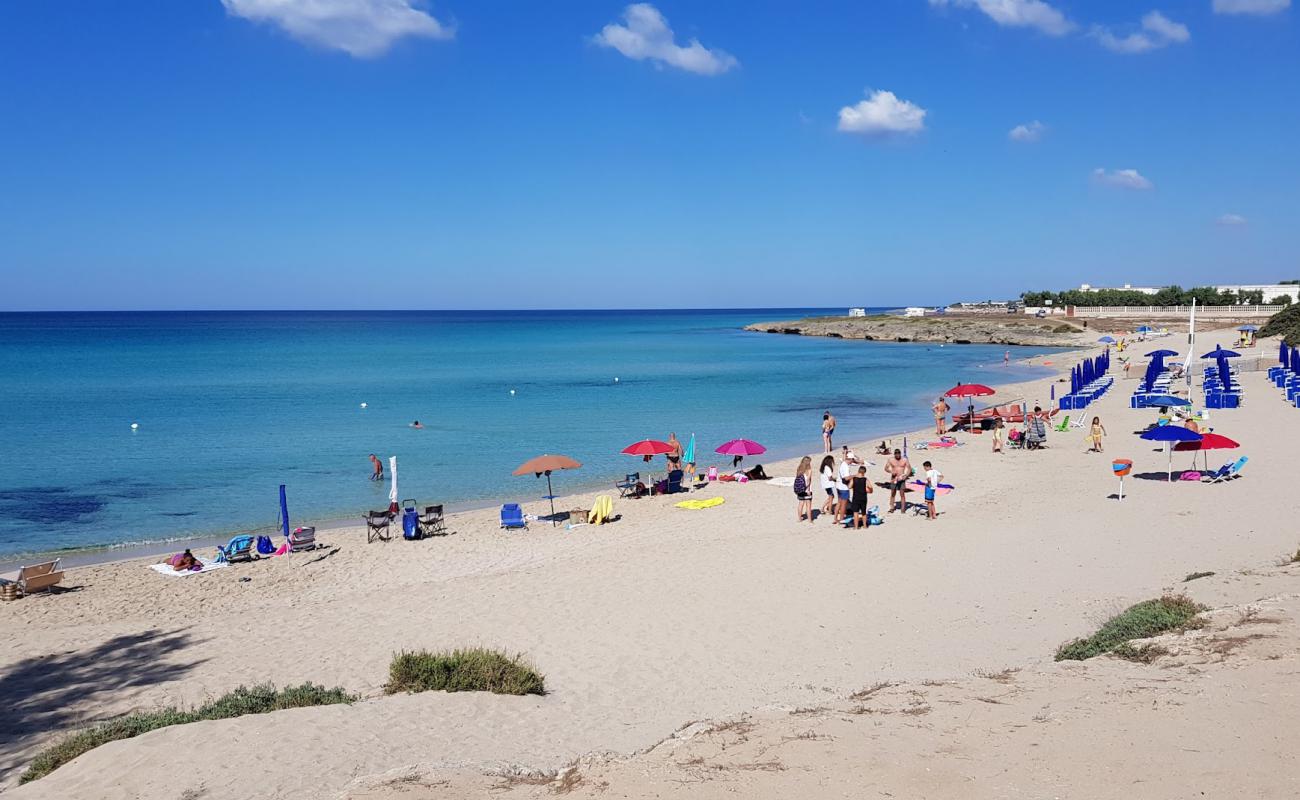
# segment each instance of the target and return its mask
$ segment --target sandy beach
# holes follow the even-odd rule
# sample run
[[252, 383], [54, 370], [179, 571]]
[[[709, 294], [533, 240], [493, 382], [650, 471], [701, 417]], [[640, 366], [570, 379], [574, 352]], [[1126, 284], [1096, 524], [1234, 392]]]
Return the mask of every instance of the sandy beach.
[[[789, 483], [715, 484], [689, 497], [721, 496], [725, 504], [699, 511], [674, 508], [675, 496], [616, 502], [617, 523], [569, 529], [535, 521], [527, 532], [501, 532], [495, 509], [455, 515], [447, 538], [367, 544], [362, 527], [329, 531], [324, 553], [293, 554], [186, 578], [161, 577], [140, 561], [76, 568], [64, 582], [76, 590], [0, 604], [0, 682], [7, 712], [0, 740], [0, 781], [6, 797], [199, 798], [424, 798], [517, 796], [634, 797], [1292, 797], [1300, 794], [1291, 739], [1299, 730], [1300, 565], [1281, 563], [1298, 549], [1300, 416], [1258, 372], [1244, 372], [1245, 407], [1212, 412], [1211, 426], [1239, 441], [1250, 460], [1240, 479], [1217, 485], [1164, 481], [1165, 453], [1133, 435], [1156, 415], [1126, 407], [1134, 381], [1125, 381], [1083, 414], [1100, 416], [1108, 431], [1105, 454], [1086, 453], [1082, 428], [1050, 434], [1046, 450], [992, 453], [988, 435], [959, 434], [963, 446], [910, 454], [915, 465], [929, 457], [957, 489], [941, 499], [939, 520], [898, 513], [864, 532], [798, 522]], [[361, 702], [176, 726], [100, 747], [40, 780], [18, 787], [17, 778], [36, 751], [75, 729], [136, 709], [195, 704], [239, 686], [266, 681], [340, 686], [365, 697]], [[467, 694], [382, 695], [389, 660], [399, 650], [474, 645], [521, 653], [546, 676], [546, 696]], [[1171, 654], [1147, 666], [1105, 657], [1055, 664], [1055, 648], [1134, 602], [1183, 591], [1211, 608], [1205, 629], [1167, 638]], [[1052, 379], [1001, 387], [992, 402], [1019, 397], [1047, 406]], [[1111, 457], [1133, 458], [1135, 474], [1118, 502]], [[771, 476], [790, 478], [795, 462], [764, 463]], [[586, 507], [591, 494], [557, 501], [557, 508]], [[1174, 467], [1188, 470], [1192, 454], [1176, 453]], [[546, 513], [542, 502], [524, 502], [526, 512]], [[1185, 583], [1198, 570], [1216, 575]]]

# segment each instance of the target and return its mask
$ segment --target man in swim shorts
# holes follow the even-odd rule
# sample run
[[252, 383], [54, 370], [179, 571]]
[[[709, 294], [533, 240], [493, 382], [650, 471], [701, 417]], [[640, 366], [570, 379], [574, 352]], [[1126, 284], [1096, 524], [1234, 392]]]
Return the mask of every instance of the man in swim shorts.
[[888, 482], [890, 490], [888, 513], [892, 513], [896, 510], [895, 492], [898, 496], [897, 509], [906, 510], [906, 482], [913, 472], [909, 460], [902, 456], [901, 450], [895, 449], [885, 465], [888, 476]]
[[372, 463], [373, 469], [370, 480], [375, 481], [383, 480], [383, 465], [376, 455], [372, 453], [368, 456]]

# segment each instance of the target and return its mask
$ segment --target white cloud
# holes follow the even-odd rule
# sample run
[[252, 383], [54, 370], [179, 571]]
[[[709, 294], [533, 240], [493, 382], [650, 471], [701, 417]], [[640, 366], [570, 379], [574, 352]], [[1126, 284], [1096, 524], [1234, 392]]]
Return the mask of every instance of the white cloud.
[[1061, 11], [1041, 0], [929, 0], [930, 6], [941, 7], [951, 6], [966, 8], [976, 8], [999, 25], [1006, 27], [1029, 27], [1051, 36], [1062, 36], [1072, 31], [1076, 27]]
[[1154, 188], [1154, 184], [1135, 169], [1123, 169], [1108, 171], [1102, 168], [1096, 168], [1092, 174], [1093, 180], [1098, 183], [1126, 189], [1139, 190], [1149, 190]]
[[1038, 141], [1046, 131], [1046, 125], [1036, 120], [1030, 123], [1018, 125], [1013, 128], [1009, 131], [1008, 136], [1012, 141], [1030, 143]]
[[623, 14], [624, 24], [609, 23], [593, 38], [597, 44], [615, 49], [627, 57], [636, 60], [650, 59], [659, 65], [666, 65], [703, 75], [720, 75], [739, 65], [737, 59], [723, 50], [706, 48], [696, 39], [691, 39], [687, 46], [675, 44], [674, 33], [661, 13], [650, 3], [637, 3], [626, 6]]
[[1243, 216], [1232, 213], [1226, 213], [1216, 219], [1216, 224], [1223, 226], [1243, 226], [1247, 224], [1247, 219]]
[[1256, 15], [1263, 16], [1281, 12], [1290, 6], [1292, 0], [1213, 0], [1213, 11], [1218, 14], [1245, 15]]
[[1184, 43], [1190, 40], [1190, 32], [1186, 26], [1170, 19], [1158, 11], [1151, 11], [1141, 19], [1141, 30], [1119, 37], [1108, 28], [1101, 26], [1094, 26], [1090, 34], [1103, 46], [1115, 52], [1130, 54], [1142, 53], [1161, 48], [1174, 43]]
[[417, 6], [416, 0], [221, 0], [228, 14], [253, 21], [277, 25], [292, 37], [301, 41], [343, 51], [359, 58], [376, 57], [383, 54], [398, 40], [407, 36], [434, 39], [451, 39], [455, 29], [440, 22]]
[[878, 136], [896, 134], [914, 134], [923, 130], [926, 110], [908, 101], [900, 100], [893, 92], [878, 90], [870, 93], [869, 98], [854, 105], [841, 108], [839, 114], [838, 131]]

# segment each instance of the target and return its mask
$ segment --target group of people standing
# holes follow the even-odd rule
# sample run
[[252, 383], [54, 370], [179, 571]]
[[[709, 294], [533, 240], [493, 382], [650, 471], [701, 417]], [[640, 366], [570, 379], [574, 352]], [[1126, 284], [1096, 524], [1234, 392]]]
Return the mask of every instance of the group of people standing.
[[[845, 445], [841, 451], [838, 467], [833, 453], [825, 453], [817, 470], [825, 499], [820, 509], [820, 516], [830, 516], [835, 525], [850, 521], [854, 530], [868, 526], [868, 507], [871, 495], [875, 490], [867, 470], [868, 464]], [[907, 482], [916, 475], [915, 469], [899, 449], [894, 449], [885, 463], [885, 479], [881, 485], [889, 489], [888, 513], [907, 509]], [[813, 488], [814, 474], [811, 456], [806, 456], [799, 462], [793, 488], [797, 499], [797, 521], [814, 522], [817, 516], [813, 511], [814, 492]], [[928, 519], [937, 519], [935, 500], [942, 477], [929, 460], [922, 465], [925, 472], [923, 487]]]

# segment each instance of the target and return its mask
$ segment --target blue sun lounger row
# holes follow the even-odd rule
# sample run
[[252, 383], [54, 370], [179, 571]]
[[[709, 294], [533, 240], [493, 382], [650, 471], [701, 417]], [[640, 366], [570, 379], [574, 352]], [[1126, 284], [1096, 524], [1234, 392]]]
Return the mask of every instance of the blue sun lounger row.
[[1114, 381], [1113, 377], [1105, 376], [1093, 381], [1076, 393], [1064, 395], [1060, 398], [1059, 405], [1060, 410], [1083, 410], [1091, 403], [1103, 396], [1113, 385]]

